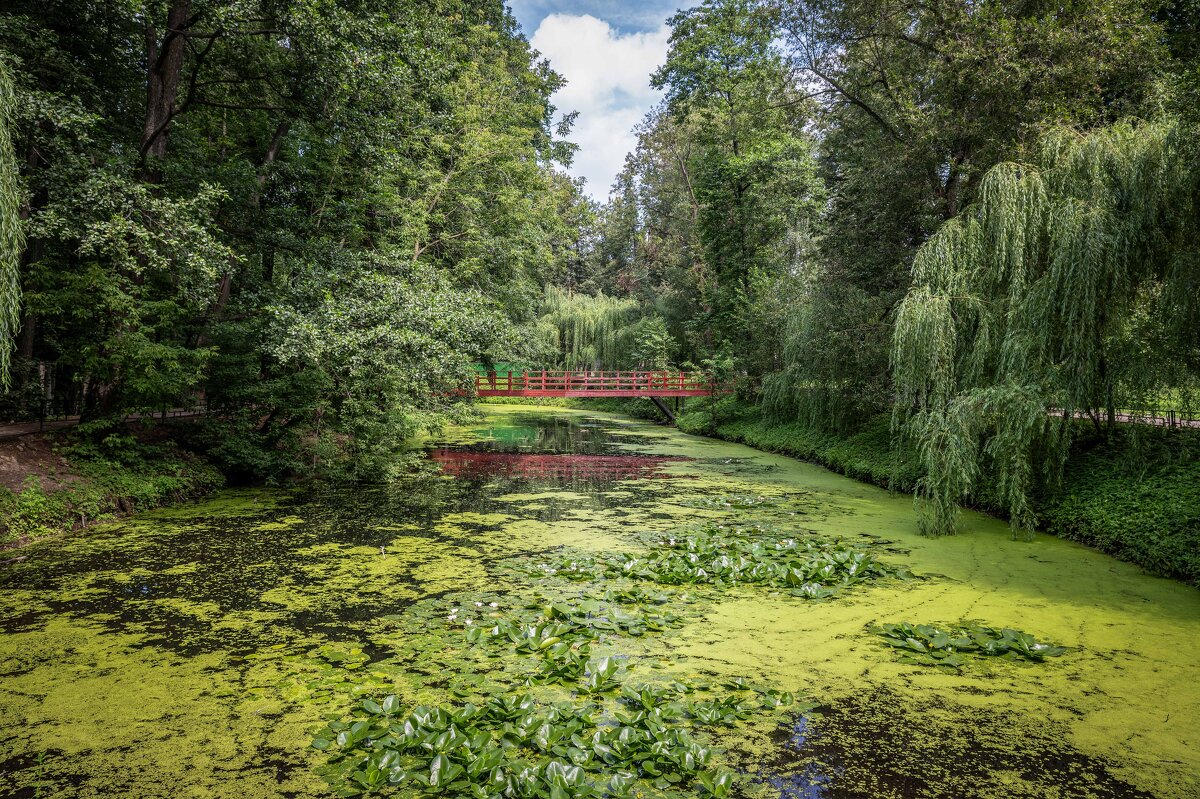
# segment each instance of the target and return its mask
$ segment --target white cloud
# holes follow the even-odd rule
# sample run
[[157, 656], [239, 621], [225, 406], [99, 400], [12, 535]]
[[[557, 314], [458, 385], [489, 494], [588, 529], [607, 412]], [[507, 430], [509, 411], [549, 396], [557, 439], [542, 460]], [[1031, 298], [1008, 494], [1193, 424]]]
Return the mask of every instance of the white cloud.
[[553, 14], [543, 19], [530, 42], [568, 82], [554, 97], [553, 102], [562, 112], [579, 111], [579, 116], [570, 138], [580, 146], [571, 173], [587, 179], [587, 190], [599, 200], [607, 197], [612, 182], [623, 166], [625, 155], [636, 147], [636, 137], [631, 130], [658, 100], [661, 94], [649, 87], [650, 74], [665, 61], [670, 29], [664, 24], [657, 30], [640, 33], [621, 34], [608, 23], [590, 15]]

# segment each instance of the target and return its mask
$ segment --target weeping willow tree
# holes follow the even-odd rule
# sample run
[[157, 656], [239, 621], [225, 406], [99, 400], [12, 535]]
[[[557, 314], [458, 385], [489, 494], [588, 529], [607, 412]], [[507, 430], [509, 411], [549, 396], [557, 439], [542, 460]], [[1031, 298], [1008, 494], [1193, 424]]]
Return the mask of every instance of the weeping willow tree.
[[11, 356], [14, 340], [19, 328], [21, 297], [19, 266], [24, 244], [24, 238], [20, 215], [22, 194], [11, 134], [15, 113], [15, 93], [11, 74], [6, 64], [0, 61], [0, 387], [7, 390], [10, 384]]
[[997, 500], [1008, 509], [1015, 534], [1036, 524], [1031, 492], [1037, 479], [1054, 483], [1060, 476], [1078, 415], [1113, 423], [1119, 393], [1125, 386], [1164, 386], [1200, 369], [1200, 255], [1197, 238], [1197, 168], [1185, 134], [1175, 121], [1124, 123], [1083, 135], [1065, 129], [1045, 135], [1033, 163], [1002, 163], [983, 178], [975, 205], [946, 224], [918, 252], [913, 263], [913, 284], [898, 310], [892, 354], [897, 400], [896, 422], [916, 443], [926, 474], [917, 494], [926, 534], [953, 533], [960, 503], [973, 494], [984, 471], [993, 477]]
[[548, 350], [557, 353], [566, 368], [595, 368], [620, 365], [628, 353], [631, 345], [631, 326], [638, 314], [638, 304], [635, 300], [615, 298], [604, 294], [591, 295], [568, 292], [553, 286], [547, 286], [542, 304], [540, 328]]

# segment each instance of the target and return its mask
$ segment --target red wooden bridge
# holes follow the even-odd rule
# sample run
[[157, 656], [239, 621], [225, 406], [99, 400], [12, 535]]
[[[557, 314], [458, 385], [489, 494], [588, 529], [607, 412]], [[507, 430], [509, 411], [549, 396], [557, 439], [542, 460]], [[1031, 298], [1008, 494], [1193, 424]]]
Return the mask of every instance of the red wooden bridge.
[[709, 377], [701, 373], [654, 371], [542, 371], [529, 372], [476, 375], [476, 394], [481, 397], [673, 397], [706, 396], [714, 394], [714, 386]]

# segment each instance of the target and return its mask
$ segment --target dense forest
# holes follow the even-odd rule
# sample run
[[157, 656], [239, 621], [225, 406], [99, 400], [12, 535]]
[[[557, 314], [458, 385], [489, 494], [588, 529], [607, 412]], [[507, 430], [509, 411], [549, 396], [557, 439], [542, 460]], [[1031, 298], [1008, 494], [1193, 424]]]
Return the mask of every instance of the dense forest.
[[5, 292], [6, 336], [15, 336], [8, 406], [28, 413], [44, 399], [93, 421], [204, 400], [215, 411], [206, 431], [209, 450], [229, 468], [261, 477], [298, 471], [322, 449], [345, 449], [365, 475], [378, 466], [375, 455], [438, 420], [484, 350], [507, 354], [520, 341], [544, 286], [558, 280], [578, 235], [579, 192], [560, 170], [572, 151], [552, 126], [549, 98], [561, 81], [528, 47], [501, 2], [305, 4], [183, 1], [163, 4], [21, 3], [7, 5], [0, 30], [5, 107], [20, 182], [7, 185], [6, 201], [17, 206], [25, 242], [5, 273], [21, 287]]
[[990, 0], [708, 0], [671, 18], [670, 53], [651, 79], [664, 99], [646, 118], [607, 203], [595, 204], [569, 176], [571, 119], [550, 102], [562, 79], [538, 56], [501, 0], [297, 4], [192, 0], [135, 4], [15, 1], [0, 16], [0, 287], [0, 360], [6, 418], [75, 411], [100, 436], [127, 413], [204, 403], [209, 413], [187, 435], [229, 475], [278, 480], [334, 462], [362, 479], [388, 475], [395, 449], [467, 405], [477, 363], [703, 369], [773, 420], [846, 436], [880, 415], [919, 457], [929, 533], [951, 532], [958, 508], [986, 474], [1015, 526], [1035, 524], [1030, 492], [1058, 475], [1074, 438], [1111, 431], [1118, 413], [1192, 407], [1200, 379], [1200, 161], [1200, 5], [1193, 0]]

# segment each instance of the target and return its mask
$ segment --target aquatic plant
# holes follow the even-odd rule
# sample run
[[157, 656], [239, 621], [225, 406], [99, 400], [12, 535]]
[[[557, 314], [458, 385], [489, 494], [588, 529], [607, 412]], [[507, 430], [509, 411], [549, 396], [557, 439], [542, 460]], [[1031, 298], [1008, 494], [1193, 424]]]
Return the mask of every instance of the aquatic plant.
[[[401, 791], [408, 795], [456, 793], [482, 799], [511, 796], [563, 799], [695, 788], [717, 798], [729, 795], [735, 778], [715, 764], [711, 745], [692, 736], [700, 728], [728, 728], [793, 704], [796, 698], [789, 692], [757, 687], [742, 679], [711, 685], [680, 681], [632, 686], [623, 684], [628, 658], [618, 654], [593, 657], [592, 646], [666, 631], [684, 622], [669, 604], [685, 595], [617, 584], [604, 592], [604, 597], [565, 601], [536, 593], [503, 609], [483, 596], [473, 602], [460, 596], [453, 604], [432, 603], [418, 614], [432, 629], [435, 648], [444, 648], [447, 634], [459, 629], [469, 648], [457, 653], [459, 673], [471, 661], [490, 673], [491, 690], [457, 692], [453, 683], [445, 688], [460, 699], [443, 705], [418, 704], [401, 714], [402, 700], [392, 692], [378, 700], [379, 689], [359, 700], [350, 717], [330, 723], [311, 743], [329, 756], [320, 770], [340, 797]], [[513, 653], [533, 661], [532, 668], [495, 670], [490, 663], [512, 664]]]
[[539, 572], [577, 581], [594, 581], [609, 577], [624, 577], [670, 585], [705, 584], [719, 586], [754, 584], [789, 590], [795, 596], [812, 599], [828, 598], [840, 589], [860, 582], [888, 577], [909, 578], [911, 573], [878, 561], [874, 555], [840, 541], [765, 535], [762, 529], [710, 524], [695, 534], [677, 539], [670, 537], [661, 540], [647, 553], [564, 559], [553, 565], [542, 565]]
[[1030, 634], [1008, 628], [998, 629], [976, 624], [967, 624], [945, 630], [931, 625], [902, 622], [885, 624], [870, 629], [898, 652], [902, 662], [958, 668], [966, 664], [963, 654], [985, 657], [994, 656], [1041, 662], [1047, 658], [1061, 655], [1067, 650], [1063, 647], [1039, 642]]
[[683, 500], [680, 504], [686, 507], [698, 509], [737, 510], [763, 506], [771, 506], [779, 503], [779, 498], [760, 495], [742, 494], [733, 494], [724, 496], [710, 497], [699, 497]]
[[[556, 602], [541, 604], [535, 602], [497, 617], [494, 613], [486, 624], [470, 624], [465, 635], [469, 643], [480, 645], [508, 642], [516, 653], [538, 655], [542, 661], [537, 672], [527, 678], [528, 684], [569, 684], [598, 675], [590, 690], [610, 690], [611, 677], [616, 673], [617, 662], [607, 658], [590, 665], [590, 643], [609, 633], [638, 637], [654, 632], [662, 632], [682, 624], [682, 619], [674, 613], [643, 610], [639, 608], [628, 611], [605, 605], [592, 598], [574, 603]], [[640, 600], [646, 594], [626, 592], [623, 596], [631, 602]]]
[[[352, 721], [332, 722], [327, 736], [314, 739], [313, 747], [331, 752], [332, 773], [346, 779], [337, 794], [345, 797], [402, 786], [421, 794], [456, 793], [485, 799], [502, 796], [546, 797], [553, 799], [599, 795], [622, 796], [629, 794], [637, 781], [645, 778], [661, 789], [691, 781], [710, 766], [712, 750], [695, 741], [687, 728], [671, 723], [679, 717], [658, 709], [624, 714], [617, 723], [601, 723], [600, 707], [592, 703], [539, 703], [532, 695], [493, 697], [481, 706], [470, 704], [440, 707], [418, 706], [401, 716], [397, 698], [391, 695], [378, 702], [365, 699]], [[727, 794], [733, 777], [716, 771], [703, 782], [716, 797]]]
[[[694, 700], [684, 698], [698, 687], [677, 682], [670, 686], [626, 686], [614, 703], [544, 702], [525, 692], [491, 696], [481, 705], [417, 706], [402, 714], [397, 696], [363, 700], [350, 719], [332, 722], [311, 744], [330, 755], [323, 772], [343, 797], [402, 788], [424, 795], [449, 792], [485, 799], [502, 796], [544, 797], [548, 799], [595, 796], [625, 796], [651, 786], [660, 790], [696, 786], [718, 799], [728, 795], [734, 783], [734, 775], [713, 765], [713, 749], [693, 736], [692, 728], [732, 725], [755, 714], [794, 704], [791, 693], [737, 686], [745, 694]], [[611, 666], [600, 665], [590, 678], [608, 686], [616, 672]], [[584, 683], [581, 691], [600, 693]]]

